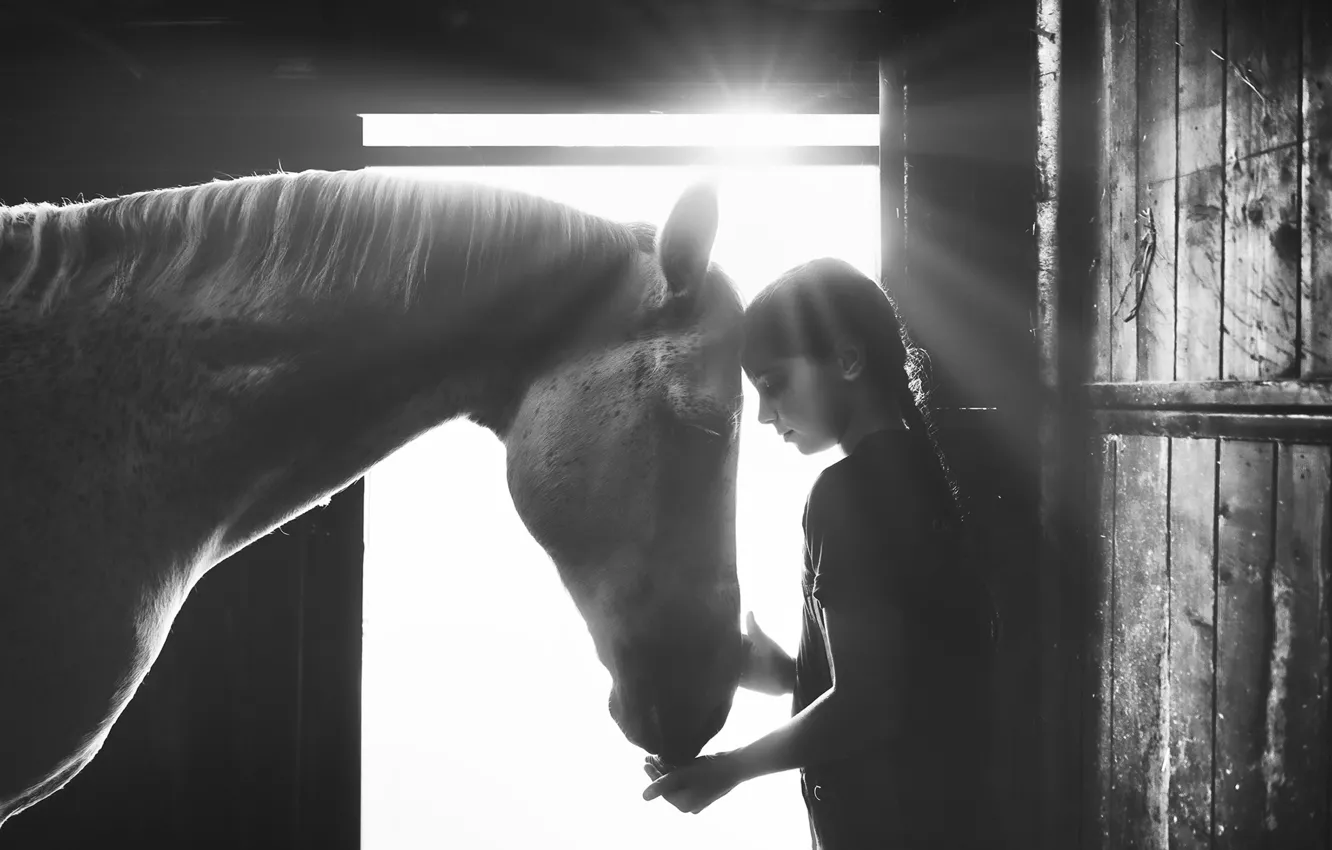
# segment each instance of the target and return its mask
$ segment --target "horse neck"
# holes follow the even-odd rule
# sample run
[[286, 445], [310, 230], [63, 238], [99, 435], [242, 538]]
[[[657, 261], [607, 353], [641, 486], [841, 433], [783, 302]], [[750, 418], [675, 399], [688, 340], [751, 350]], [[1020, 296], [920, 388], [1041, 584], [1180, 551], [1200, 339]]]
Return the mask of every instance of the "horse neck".
[[506, 362], [539, 359], [591, 327], [624, 327], [643, 305], [642, 276], [627, 265], [639, 260], [651, 236], [532, 196], [483, 186], [409, 180], [373, 172], [302, 172], [162, 190], [61, 208], [41, 205], [0, 212], [0, 270], [14, 285], [0, 291], [0, 306], [77, 317], [96, 313], [103, 322], [128, 317], [189, 336], [221, 323], [227, 330], [211, 347], [211, 358], [263, 359], [271, 366], [320, 356], [351, 345], [373, 360], [389, 356], [381, 347], [412, 356], [486, 358]]
[[[443, 261], [436, 263], [419, 296], [407, 310], [367, 309], [363, 303], [320, 320], [302, 366], [265, 395], [277, 400], [261, 408], [253, 430], [265, 443], [262, 475], [278, 475], [267, 494], [234, 521], [230, 540], [244, 544], [316, 499], [356, 479], [383, 458], [422, 433], [447, 420], [464, 415], [502, 437], [533, 379], [555, 364], [628, 331], [645, 295], [632, 282], [643, 278], [613, 264], [552, 266], [547, 273], [495, 278], [489, 291], [467, 299], [435, 283], [466, 272]], [[305, 473], [272, 473], [274, 466], [291, 465], [290, 458], [300, 458]], [[299, 338], [311, 333], [307, 320], [301, 318]]]
[[[411, 438], [449, 418], [466, 414], [497, 431], [535, 373], [603, 334], [626, 333], [649, 294], [641, 234], [523, 197], [484, 189], [451, 190], [337, 175], [286, 175], [244, 186], [207, 186], [123, 198], [93, 206], [35, 211], [26, 246], [10, 238], [1, 267], [15, 284], [0, 292], [0, 334], [15, 315], [25, 329], [39, 328], [30, 359], [62, 373], [33, 379], [33, 393], [52, 383], [79, 387], [97, 372], [109, 406], [78, 411], [83, 421], [105, 422], [106, 446], [132, 440], [151, 456], [143, 463], [199, 501], [191, 514], [234, 516], [229, 540], [243, 542], [354, 479]], [[125, 408], [137, 408], [138, 425], [118, 424]], [[72, 352], [50, 367], [52, 350]], [[22, 381], [23, 352], [15, 362]]]

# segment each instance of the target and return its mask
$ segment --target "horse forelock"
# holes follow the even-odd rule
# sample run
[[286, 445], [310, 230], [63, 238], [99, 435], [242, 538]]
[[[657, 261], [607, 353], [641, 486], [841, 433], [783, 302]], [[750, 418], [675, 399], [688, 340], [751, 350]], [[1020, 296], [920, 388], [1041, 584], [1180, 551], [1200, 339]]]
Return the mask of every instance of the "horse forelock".
[[460, 288], [491, 283], [516, 263], [553, 258], [571, 262], [601, 263], [650, 248], [653, 230], [612, 222], [534, 195], [479, 184], [427, 181], [370, 171], [306, 172], [245, 177], [63, 205], [40, 203], [0, 208], [0, 304], [35, 297], [44, 311], [83, 288], [113, 299], [129, 291], [151, 295], [168, 289], [207, 300], [259, 305], [290, 296], [312, 299], [363, 290], [406, 307], [413, 304], [433, 256], [459, 260], [464, 273], [445, 282]]

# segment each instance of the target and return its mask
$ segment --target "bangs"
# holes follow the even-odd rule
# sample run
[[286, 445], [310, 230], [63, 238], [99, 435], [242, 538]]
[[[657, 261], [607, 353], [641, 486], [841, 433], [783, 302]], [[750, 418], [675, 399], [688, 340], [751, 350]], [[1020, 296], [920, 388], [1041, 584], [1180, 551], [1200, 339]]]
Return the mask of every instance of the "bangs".
[[773, 360], [800, 356], [812, 353], [808, 335], [802, 328], [796, 311], [789, 306], [773, 303], [782, 299], [765, 298], [756, 300], [746, 310], [743, 323], [743, 345], [741, 355], [742, 367], [751, 374], [761, 365]]
[[855, 329], [855, 323], [844, 313], [855, 310], [835, 275], [816, 261], [789, 270], [762, 290], [747, 307], [744, 319], [744, 345], [741, 361], [747, 372], [755, 365], [773, 359], [806, 356], [816, 358], [831, 356], [837, 338]]

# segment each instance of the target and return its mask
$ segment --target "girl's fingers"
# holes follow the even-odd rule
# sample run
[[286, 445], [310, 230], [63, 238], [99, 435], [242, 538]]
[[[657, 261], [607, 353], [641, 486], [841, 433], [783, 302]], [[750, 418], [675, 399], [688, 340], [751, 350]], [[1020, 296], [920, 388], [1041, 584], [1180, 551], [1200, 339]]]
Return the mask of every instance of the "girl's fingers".
[[644, 800], [651, 800], [668, 793], [673, 790], [676, 784], [671, 776], [662, 776], [645, 789], [642, 796]]
[[763, 640], [767, 640], [768, 637], [758, 624], [753, 612], [747, 613], [747, 633], [751, 639]]

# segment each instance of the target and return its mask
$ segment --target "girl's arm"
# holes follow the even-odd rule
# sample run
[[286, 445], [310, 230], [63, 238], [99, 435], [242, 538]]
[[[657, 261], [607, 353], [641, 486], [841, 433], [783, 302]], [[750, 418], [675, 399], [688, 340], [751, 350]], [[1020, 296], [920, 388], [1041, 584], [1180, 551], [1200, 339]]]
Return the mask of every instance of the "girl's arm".
[[703, 757], [673, 770], [650, 757], [644, 769], [653, 782], [642, 794], [646, 801], [662, 795], [679, 810], [698, 813], [744, 781], [761, 775], [814, 764], [852, 754], [868, 745], [892, 739], [902, 734], [900, 693], [903, 679], [901, 612], [891, 608], [870, 609], [866, 606], [848, 605], [843, 609], [825, 608], [826, 631], [834, 668], [834, 687], [777, 730], [748, 745], [728, 752]]
[[761, 693], [777, 696], [792, 693], [795, 685], [795, 661], [771, 638], [759, 628], [753, 614], [749, 613], [747, 617], [747, 633], [742, 636], [745, 650], [745, 660], [740, 683], [742, 687]]
[[752, 743], [718, 756], [736, 773], [737, 782], [764, 775], [852, 755], [864, 747], [897, 737], [902, 733], [901, 684], [904, 680], [903, 631], [901, 613], [893, 606], [873, 607], [858, 605], [825, 608], [825, 624], [832, 665], [833, 687], [778, 729]]

